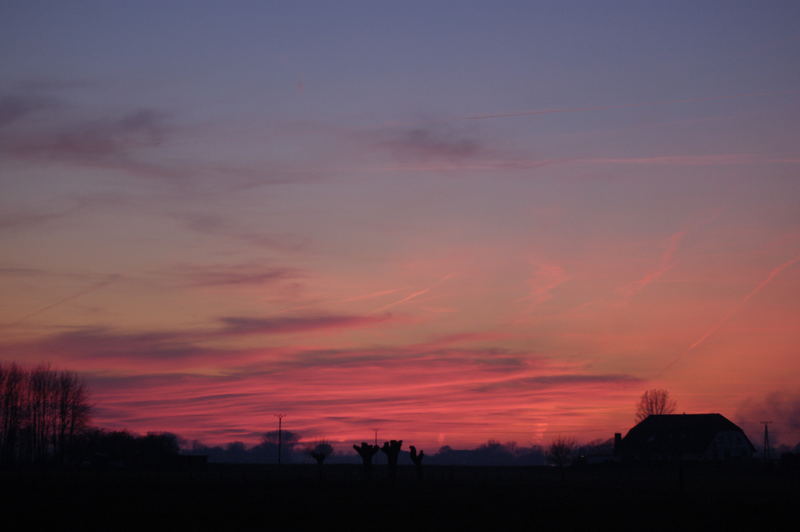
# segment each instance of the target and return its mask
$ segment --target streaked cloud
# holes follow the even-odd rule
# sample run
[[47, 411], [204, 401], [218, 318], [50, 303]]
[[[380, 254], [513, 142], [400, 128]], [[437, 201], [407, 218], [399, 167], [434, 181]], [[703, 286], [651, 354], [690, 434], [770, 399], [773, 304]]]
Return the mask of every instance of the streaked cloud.
[[153, 109], [139, 109], [112, 117], [68, 123], [51, 131], [43, 131], [34, 134], [20, 135], [5, 141], [0, 146], [5, 152], [22, 159], [34, 159], [71, 162], [79, 164], [121, 166], [142, 164], [129, 159], [136, 150], [157, 146], [163, 142], [169, 131], [165, 114]]
[[279, 233], [252, 228], [237, 221], [234, 217], [206, 212], [179, 212], [167, 214], [168, 216], [190, 230], [205, 235], [216, 236], [228, 239], [233, 239], [251, 246], [289, 252], [303, 250], [311, 240], [290, 232]]
[[317, 315], [308, 315], [296, 317], [259, 318], [239, 317], [224, 317], [219, 320], [226, 326], [217, 334], [230, 335], [257, 334], [270, 334], [291, 333], [324, 329], [339, 329], [363, 327], [383, 323], [391, 319], [391, 315], [386, 314], [378, 316]]
[[560, 265], [552, 263], [539, 263], [535, 265], [534, 270], [528, 282], [530, 293], [527, 299], [530, 301], [531, 305], [537, 305], [545, 302], [551, 299], [553, 290], [569, 280], [569, 276], [564, 267]]
[[374, 146], [388, 151], [399, 161], [423, 162], [438, 161], [456, 162], [474, 159], [483, 154], [485, 150], [484, 144], [473, 138], [439, 127], [422, 127], [384, 131], [382, 135], [386, 138], [377, 142]]
[[642, 107], [654, 107], [675, 104], [709, 102], [748, 98], [765, 98], [788, 95], [797, 95], [798, 91], [764, 91], [733, 94], [724, 94], [707, 97], [702, 97], [656, 100], [644, 102], [637, 102], [614, 105], [604, 105], [563, 107], [493, 113], [476, 114], [462, 117], [467, 120], [482, 120], [500, 118], [528, 117], [552, 114], [613, 110]]
[[23, 93], [13, 93], [0, 96], [0, 128], [7, 126], [37, 112], [43, 111], [58, 105], [56, 101], [51, 98], [35, 93]]
[[176, 265], [173, 270], [168, 273], [192, 286], [220, 287], [241, 286], [255, 286], [296, 280], [304, 277], [304, 272], [296, 268], [282, 267], [267, 267], [255, 264], [205, 265], [188, 264], [184, 265]]

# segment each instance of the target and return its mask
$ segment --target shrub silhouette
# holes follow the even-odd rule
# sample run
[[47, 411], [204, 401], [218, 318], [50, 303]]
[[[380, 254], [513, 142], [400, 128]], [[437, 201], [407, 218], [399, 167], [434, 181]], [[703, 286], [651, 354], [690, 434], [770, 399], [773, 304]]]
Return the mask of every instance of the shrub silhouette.
[[422, 464], [424, 457], [424, 451], [420, 450], [418, 454], [416, 446], [410, 445], [410, 457], [416, 468], [418, 479], [422, 479], [423, 475]]
[[573, 438], [559, 437], [552, 442], [547, 451], [547, 459], [559, 469], [562, 481], [565, 480], [565, 468], [571, 464], [578, 447], [576, 442]]
[[372, 457], [381, 449], [376, 445], [372, 445], [366, 442], [362, 442], [360, 446], [352, 445], [361, 458], [365, 473], [368, 477], [370, 475], [372, 468]]
[[390, 477], [393, 481], [396, 477], [398, 457], [402, 446], [402, 440], [390, 440], [390, 442], [384, 442], [381, 451], [387, 455], [389, 474]]
[[325, 441], [318, 441], [315, 446], [308, 450], [308, 454], [316, 461], [318, 465], [322, 466], [326, 458], [333, 454], [333, 447]]

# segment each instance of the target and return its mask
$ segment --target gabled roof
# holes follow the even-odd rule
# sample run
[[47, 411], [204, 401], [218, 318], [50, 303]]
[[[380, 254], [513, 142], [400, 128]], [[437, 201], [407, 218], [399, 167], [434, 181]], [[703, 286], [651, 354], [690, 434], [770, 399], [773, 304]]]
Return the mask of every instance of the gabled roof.
[[707, 450], [717, 434], [726, 431], [736, 431], [744, 434], [740, 428], [719, 413], [704, 414], [651, 415], [632, 428], [622, 440], [623, 452], [644, 452], [664, 454], [668, 453], [693, 454], [701, 455]]

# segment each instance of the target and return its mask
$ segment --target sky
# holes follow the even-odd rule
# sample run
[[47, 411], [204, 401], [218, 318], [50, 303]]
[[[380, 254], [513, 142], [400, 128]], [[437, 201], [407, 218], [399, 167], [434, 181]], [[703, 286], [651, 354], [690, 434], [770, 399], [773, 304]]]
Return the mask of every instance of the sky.
[[172, 432], [207, 443], [256, 442], [285, 413], [284, 426], [306, 439], [339, 442], [397, 438], [424, 448], [475, 446], [490, 439], [540, 445], [564, 435], [583, 441], [608, 438], [633, 426], [637, 399], [646, 389], [667, 388], [683, 413], [720, 412], [757, 436], [764, 420], [781, 442], [800, 442], [800, 43], [798, 2], [519, 2], [1, 1], [0, 10], [0, 361], [50, 365], [79, 372], [91, 389], [95, 424], [105, 428]]

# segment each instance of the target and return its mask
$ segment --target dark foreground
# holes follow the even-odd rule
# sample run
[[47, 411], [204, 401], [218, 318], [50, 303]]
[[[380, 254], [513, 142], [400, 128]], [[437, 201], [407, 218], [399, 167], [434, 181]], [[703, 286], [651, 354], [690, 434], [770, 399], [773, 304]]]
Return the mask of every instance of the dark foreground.
[[377, 466], [371, 481], [365, 481], [359, 466], [329, 465], [321, 472], [312, 465], [266, 466], [211, 465], [204, 472], [1, 472], [2, 504], [0, 511], [4, 524], [17, 522], [16, 530], [145, 530], [166, 527], [176, 530], [306, 530], [332, 529], [357, 530], [692, 530], [797, 530], [799, 525], [800, 481], [797, 471], [765, 470], [759, 466], [731, 469], [715, 467], [687, 467], [681, 476], [677, 470], [665, 467], [629, 468], [598, 466], [567, 470], [564, 480], [555, 468], [428, 467], [421, 482], [412, 467], [400, 468], [397, 482], [390, 482], [384, 469]]

